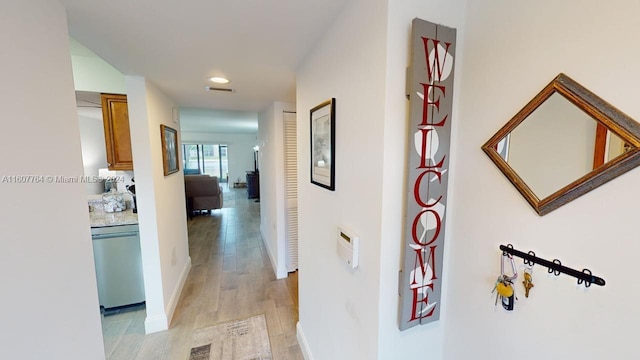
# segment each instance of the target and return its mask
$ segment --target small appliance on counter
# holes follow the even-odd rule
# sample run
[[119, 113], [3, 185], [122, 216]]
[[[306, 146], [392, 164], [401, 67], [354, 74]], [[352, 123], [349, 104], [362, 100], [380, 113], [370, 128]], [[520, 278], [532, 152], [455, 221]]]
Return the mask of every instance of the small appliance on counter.
[[[137, 213], [137, 208], [136, 195], [135, 184], [134, 184], [127, 186], [127, 189], [132, 196], [133, 200], [133, 207], [132, 211], [133, 213]], [[130, 181], [135, 182], [133, 177]]]
[[116, 179], [117, 174], [116, 171], [114, 171], [105, 168], [99, 169], [98, 170], [99, 178], [104, 179], [104, 188], [105, 192], [109, 192], [113, 189], [117, 189], [117, 177]]

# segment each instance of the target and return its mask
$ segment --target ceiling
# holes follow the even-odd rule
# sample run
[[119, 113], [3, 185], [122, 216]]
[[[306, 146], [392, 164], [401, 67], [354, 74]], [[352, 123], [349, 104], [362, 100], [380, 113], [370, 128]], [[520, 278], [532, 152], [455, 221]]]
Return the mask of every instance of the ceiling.
[[[66, 7], [70, 35], [125, 75], [144, 76], [183, 108], [192, 108], [257, 112], [264, 110], [274, 101], [295, 102], [295, 70], [349, 0], [108, 0], [58, 0]], [[228, 85], [216, 85], [207, 79], [220, 74], [232, 80]], [[231, 88], [234, 92], [205, 91], [206, 86]]]
[[[258, 116], [257, 112], [249, 111], [227, 110], [198, 108], [180, 108], [180, 114], [181, 118], [180, 125], [181, 132], [229, 134], [256, 134], [258, 131]], [[102, 121], [101, 100], [101, 94], [96, 92], [82, 91], [76, 91], [76, 102], [79, 116], [93, 118]]]

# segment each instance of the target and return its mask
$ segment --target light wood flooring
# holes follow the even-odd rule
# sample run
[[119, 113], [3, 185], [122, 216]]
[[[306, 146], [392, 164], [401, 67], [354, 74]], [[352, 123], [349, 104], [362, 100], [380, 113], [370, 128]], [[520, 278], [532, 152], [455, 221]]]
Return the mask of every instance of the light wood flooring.
[[191, 335], [194, 330], [238, 319], [242, 319], [261, 314], [265, 314], [274, 360], [303, 359], [296, 337], [296, 324], [298, 320], [297, 273], [291, 273], [287, 279], [277, 280], [259, 232], [259, 203], [247, 198], [246, 189], [225, 189], [224, 209], [214, 211], [210, 214], [201, 215], [188, 220], [189, 244], [192, 267], [183, 290], [169, 330], [144, 336], [144, 310], [103, 317], [103, 330], [106, 356], [110, 360], [188, 360], [191, 345]]

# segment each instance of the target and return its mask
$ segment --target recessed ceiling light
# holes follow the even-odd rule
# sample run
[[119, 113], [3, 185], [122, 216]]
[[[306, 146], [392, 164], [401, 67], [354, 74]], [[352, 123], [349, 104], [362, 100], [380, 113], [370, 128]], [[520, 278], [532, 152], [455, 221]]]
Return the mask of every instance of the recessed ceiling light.
[[226, 84], [230, 82], [229, 80], [223, 77], [213, 77], [209, 80], [215, 83], [222, 84]]

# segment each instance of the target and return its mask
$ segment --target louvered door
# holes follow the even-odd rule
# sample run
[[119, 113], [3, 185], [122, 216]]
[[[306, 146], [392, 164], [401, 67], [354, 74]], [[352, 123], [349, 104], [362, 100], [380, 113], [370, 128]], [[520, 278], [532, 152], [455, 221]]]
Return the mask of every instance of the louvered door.
[[298, 217], [297, 194], [297, 144], [296, 113], [283, 112], [284, 132], [284, 155], [285, 187], [285, 215], [286, 263], [287, 271], [291, 272], [298, 269]]

